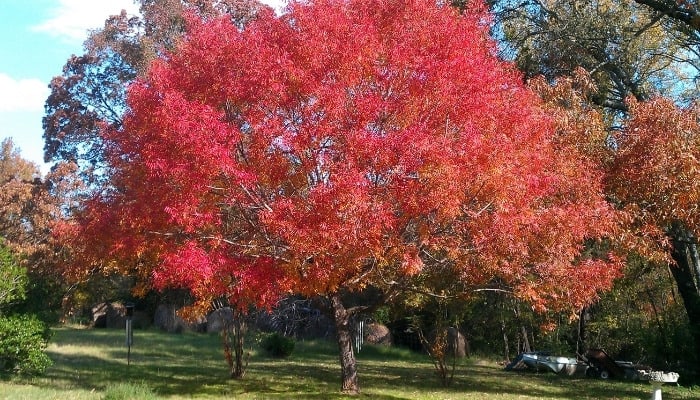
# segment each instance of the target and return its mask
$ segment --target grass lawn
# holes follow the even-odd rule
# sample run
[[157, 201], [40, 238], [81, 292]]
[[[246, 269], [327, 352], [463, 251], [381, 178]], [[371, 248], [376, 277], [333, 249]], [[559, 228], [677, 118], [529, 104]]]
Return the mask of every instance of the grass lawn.
[[[298, 342], [291, 358], [279, 360], [271, 358], [253, 348], [246, 376], [241, 380], [228, 380], [218, 336], [188, 333], [171, 335], [153, 331], [135, 331], [130, 364], [128, 366], [124, 335], [122, 330], [92, 330], [63, 327], [57, 329], [48, 351], [55, 364], [41, 377], [0, 381], [0, 398], [9, 400], [30, 399], [62, 399], [81, 400], [109, 398], [186, 399], [336, 399], [353, 398], [339, 394], [339, 369], [334, 344], [322, 341]], [[426, 357], [406, 350], [365, 346], [357, 356], [362, 394], [356, 398], [395, 400], [406, 399], [650, 399], [652, 390], [650, 384], [563, 377], [548, 373], [506, 372], [495, 362], [476, 359], [465, 360], [458, 368], [453, 385], [447, 388], [440, 386], [430, 362]], [[663, 400], [700, 398], [700, 388], [663, 387]], [[119, 397], [120, 389], [132, 395]]]

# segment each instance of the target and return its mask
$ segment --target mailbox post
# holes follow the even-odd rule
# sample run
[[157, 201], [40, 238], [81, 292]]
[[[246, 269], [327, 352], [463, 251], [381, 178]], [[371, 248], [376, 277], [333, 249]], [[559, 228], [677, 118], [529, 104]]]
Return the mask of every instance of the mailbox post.
[[127, 365], [130, 365], [130, 351], [133, 344], [133, 328], [132, 323], [134, 308], [134, 303], [128, 303], [125, 305], [126, 309], [126, 345], [128, 349], [127, 354]]

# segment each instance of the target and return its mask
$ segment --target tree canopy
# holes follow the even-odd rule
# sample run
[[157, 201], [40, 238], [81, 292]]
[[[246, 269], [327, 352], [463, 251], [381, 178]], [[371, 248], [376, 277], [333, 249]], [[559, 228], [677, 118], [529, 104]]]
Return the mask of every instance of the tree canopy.
[[53, 251], [50, 248], [52, 224], [61, 217], [61, 207], [69, 204], [64, 204], [66, 189], [62, 183], [63, 179], [69, 179], [70, 167], [62, 165], [44, 179], [41, 178], [38, 166], [22, 157], [9, 138], [2, 142], [0, 150], [0, 236], [7, 247], [24, 263], [30, 262], [32, 269]]
[[281, 17], [264, 8], [243, 28], [228, 17], [203, 19], [190, 13], [185, 37], [150, 65], [147, 73], [128, 88], [128, 110], [122, 122], [101, 132], [112, 185], [89, 201], [80, 225], [73, 228], [88, 259], [109, 256], [153, 279], [154, 285], [189, 287], [202, 307], [223, 296], [238, 306], [267, 305], [289, 292], [328, 298], [333, 307], [340, 344], [343, 391], [359, 391], [347, 324], [352, 311], [344, 306], [341, 294], [373, 286], [388, 290], [432, 267], [451, 268], [469, 291], [487, 288], [509, 290], [538, 309], [575, 309], [588, 302], [617, 275], [617, 260], [607, 254], [597, 257], [582, 255], [584, 241], [603, 237], [614, 230], [613, 214], [603, 195], [598, 166], [586, 160], [577, 147], [555, 139], [555, 126], [513, 66], [499, 60], [488, 30], [488, 13], [477, 5], [461, 13], [451, 7], [424, 0], [322, 1], [291, 3]]

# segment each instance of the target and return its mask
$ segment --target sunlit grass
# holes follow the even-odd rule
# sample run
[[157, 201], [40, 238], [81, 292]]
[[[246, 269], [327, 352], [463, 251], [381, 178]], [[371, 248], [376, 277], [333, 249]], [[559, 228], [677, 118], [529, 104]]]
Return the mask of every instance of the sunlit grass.
[[[129, 364], [123, 331], [59, 328], [48, 351], [55, 364], [41, 377], [0, 382], [0, 398], [13, 400], [26, 399], [69, 399], [82, 400], [103, 399], [106, 393], [141, 393], [146, 391], [164, 399], [339, 399], [350, 398], [339, 393], [339, 370], [334, 343], [322, 341], [298, 342], [290, 359], [273, 359], [252, 347], [249, 368], [243, 380], [229, 380], [218, 336], [189, 333], [167, 334], [154, 331], [136, 331]], [[428, 359], [423, 355], [401, 349], [366, 346], [357, 356], [362, 390], [360, 398], [393, 400], [400, 399], [650, 399], [652, 389], [650, 384], [563, 377], [545, 373], [506, 372], [495, 362], [482, 359], [469, 359], [459, 364], [453, 385], [446, 388], [441, 386]], [[700, 392], [686, 388], [664, 387], [663, 399], [700, 399]]]

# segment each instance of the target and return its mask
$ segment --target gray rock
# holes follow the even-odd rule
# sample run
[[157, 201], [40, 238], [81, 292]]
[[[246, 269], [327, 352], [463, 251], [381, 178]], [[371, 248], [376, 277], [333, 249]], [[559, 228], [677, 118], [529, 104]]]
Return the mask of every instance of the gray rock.
[[232, 323], [233, 319], [233, 313], [231, 308], [226, 307], [219, 309], [215, 310], [209, 314], [206, 318], [206, 332], [211, 333], [217, 333], [222, 331], [225, 323]]
[[370, 323], [365, 325], [364, 330], [364, 342], [372, 344], [390, 346], [393, 344], [393, 341], [391, 333], [388, 327], [382, 324], [376, 323]]
[[459, 358], [469, 357], [469, 347], [468, 342], [463, 334], [453, 327], [449, 327], [447, 330], [448, 338], [448, 354], [455, 354]]

